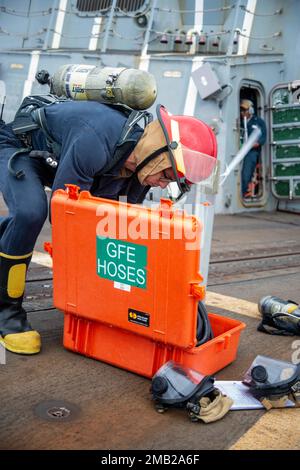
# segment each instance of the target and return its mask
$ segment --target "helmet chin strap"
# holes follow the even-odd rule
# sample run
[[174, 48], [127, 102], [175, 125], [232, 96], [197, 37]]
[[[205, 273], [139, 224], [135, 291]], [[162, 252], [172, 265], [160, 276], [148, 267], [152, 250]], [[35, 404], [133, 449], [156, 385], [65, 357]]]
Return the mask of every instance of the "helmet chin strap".
[[160, 113], [160, 106], [162, 105], [157, 105], [156, 109], [157, 115], [159, 121], [165, 137], [167, 144], [167, 148], [169, 155], [173, 171], [174, 171], [176, 182], [180, 192], [179, 196], [176, 198], [176, 202], [181, 199], [182, 196], [191, 189], [189, 184], [187, 183], [185, 178], [180, 178], [177, 170], [175, 158], [173, 154], [173, 150], [177, 149], [178, 144], [175, 140], [171, 142], [166, 128]]
[[137, 166], [134, 173], [136, 174], [140, 171], [147, 165], [148, 165], [150, 161], [151, 161], [161, 154], [166, 152], [168, 151], [168, 147], [167, 145], [158, 149], [153, 152], [148, 156], [138, 165]]
[[[182, 199], [185, 194], [191, 190], [191, 189], [190, 185], [186, 182], [185, 178], [181, 178], [180, 181], [180, 186], [179, 188], [180, 192], [178, 196], [174, 199], [174, 203], [176, 203]], [[178, 182], [177, 185], [178, 187]]]
[[[158, 149], [145, 158], [136, 168], [134, 172], [137, 175], [139, 171], [140, 171], [151, 161], [161, 154], [167, 152], [169, 152], [169, 156], [170, 154], [170, 146], [175, 149], [174, 145], [178, 146], [176, 142], [172, 142], [169, 146], [167, 145]], [[179, 201], [186, 192], [190, 191], [191, 188], [184, 177], [182, 178], [179, 177], [174, 160], [170, 158], [172, 168], [176, 177], [176, 182], [179, 188], [180, 192], [179, 196], [176, 198], [175, 202]]]

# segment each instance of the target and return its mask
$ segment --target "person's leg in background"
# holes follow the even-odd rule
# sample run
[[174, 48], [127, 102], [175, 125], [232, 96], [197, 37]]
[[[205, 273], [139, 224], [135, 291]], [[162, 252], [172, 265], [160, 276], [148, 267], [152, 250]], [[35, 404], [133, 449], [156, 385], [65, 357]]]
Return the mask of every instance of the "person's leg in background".
[[242, 196], [248, 195], [247, 194], [248, 190], [248, 186], [253, 176], [254, 172], [258, 159], [259, 154], [260, 153], [255, 150], [250, 150], [250, 151], [245, 157], [243, 163], [241, 178], [242, 180]]
[[27, 319], [27, 315], [22, 306], [27, 271], [35, 244], [48, 213], [48, 205], [43, 182], [45, 171], [45, 164], [24, 154], [18, 156], [14, 163], [14, 169], [18, 170], [23, 169], [26, 175], [18, 179], [7, 170], [7, 161], [16, 148], [6, 148], [1, 150], [0, 157], [0, 188], [9, 211], [8, 216], [0, 219], [0, 342], [10, 351], [23, 354], [34, 354], [40, 351], [41, 342], [39, 333], [33, 330]]

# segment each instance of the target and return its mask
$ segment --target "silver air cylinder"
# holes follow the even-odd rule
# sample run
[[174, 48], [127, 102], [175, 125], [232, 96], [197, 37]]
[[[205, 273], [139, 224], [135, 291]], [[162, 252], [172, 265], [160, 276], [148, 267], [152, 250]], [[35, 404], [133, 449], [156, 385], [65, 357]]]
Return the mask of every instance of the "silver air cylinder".
[[64, 96], [76, 100], [88, 100], [99, 101], [104, 103], [123, 104], [137, 110], [148, 109], [154, 102], [157, 95], [156, 81], [153, 75], [147, 72], [136, 69], [104, 67], [102, 68], [91, 65], [68, 64], [61, 67], [55, 72], [52, 78], [52, 86], [51, 91], [58, 96]]
[[274, 296], [268, 295], [270, 296], [263, 297], [259, 302], [258, 307], [261, 314], [269, 314], [273, 315], [277, 313], [284, 313], [288, 315], [292, 315], [300, 318], [300, 307], [296, 304], [291, 301], [286, 301]]

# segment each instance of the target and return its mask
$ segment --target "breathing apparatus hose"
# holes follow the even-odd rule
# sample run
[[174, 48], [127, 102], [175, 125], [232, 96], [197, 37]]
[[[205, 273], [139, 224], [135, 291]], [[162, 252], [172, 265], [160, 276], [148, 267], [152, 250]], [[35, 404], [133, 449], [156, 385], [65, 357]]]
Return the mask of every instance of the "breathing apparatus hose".
[[31, 146], [26, 148], [22, 148], [13, 153], [8, 162], [7, 166], [9, 171], [15, 178], [20, 179], [25, 176], [25, 171], [21, 169], [22, 170], [15, 170], [14, 165], [15, 161], [21, 154], [28, 153], [29, 157], [34, 158], [38, 158], [44, 160], [46, 164], [53, 168], [57, 168], [58, 164], [57, 160], [55, 158], [54, 154], [47, 151], [32, 150]]
[[203, 344], [213, 338], [213, 334], [211, 326], [208, 317], [207, 311], [205, 305], [201, 302], [199, 300], [198, 304], [197, 325], [196, 337], [197, 339], [196, 347], [197, 347]]
[[18, 179], [22, 178], [25, 174], [24, 170], [15, 170], [13, 166], [14, 163], [18, 156], [25, 153], [29, 153], [31, 151], [31, 147], [26, 147], [28, 148], [21, 148], [14, 152], [9, 159], [7, 166], [10, 173], [11, 174]]

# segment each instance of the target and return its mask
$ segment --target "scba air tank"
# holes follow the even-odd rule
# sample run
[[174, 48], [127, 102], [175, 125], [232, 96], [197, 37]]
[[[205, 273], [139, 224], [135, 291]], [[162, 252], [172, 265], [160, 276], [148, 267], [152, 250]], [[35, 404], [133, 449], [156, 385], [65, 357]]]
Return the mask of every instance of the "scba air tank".
[[104, 103], [123, 104], [137, 110], [141, 110], [149, 108], [155, 101], [157, 94], [156, 82], [154, 76], [147, 72], [136, 69], [126, 68], [99, 67], [91, 65], [68, 64], [61, 67], [55, 72], [52, 78], [51, 91], [58, 96], [64, 96], [76, 100], [88, 100], [99, 101]]
[[295, 317], [299, 317], [300, 321], [300, 309], [299, 305], [291, 301], [286, 301], [282, 299], [275, 296], [269, 296], [265, 297], [261, 299], [258, 305], [259, 310], [261, 314], [266, 314], [273, 315], [279, 313], [284, 313], [288, 315], [294, 315]]

